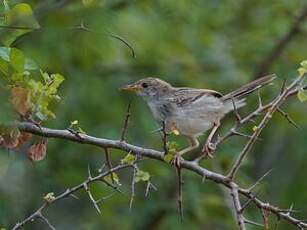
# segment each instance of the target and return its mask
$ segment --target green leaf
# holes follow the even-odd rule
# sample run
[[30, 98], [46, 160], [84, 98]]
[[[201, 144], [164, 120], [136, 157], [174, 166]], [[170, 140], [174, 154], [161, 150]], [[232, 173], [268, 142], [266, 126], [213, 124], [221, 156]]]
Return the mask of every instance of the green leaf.
[[[0, 47], [0, 61], [3, 63], [4, 60], [7, 64], [9, 63], [14, 67], [12, 62], [16, 62], [15, 56], [17, 55], [17, 57], [23, 55], [21, 51], [15, 48], [4, 47]], [[38, 66], [35, 61], [29, 58], [24, 58], [24, 65], [23, 69], [26, 70], [34, 70], [38, 69]], [[13, 61], [12, 59], [11, 55], [12, 57], [13, 55]], [[12, 51], [13, 49], [13, 53], [12, 55]]]
[[121, 159], [121, 163], [123, 164], [127, 164], [131, 165], [135, 162], [136, 158], [137, 157], [129, 153], [124, 157], [126, 158]]
[[58, 88], [64, 80], [65, 79], [62, 75], [58, 74], [53, 74], [49, 77], [51, 78], [51, 83], [49, 83], [48, 91], [50, 94], [54, 94], [56, 93]]
[[21, 4], [16, 4], [13, 8], [9, 9], [5, 12], [5, 26], [9, 26], [22, 27], [26, 29], [13, 30], [7, 29], [5, 34], [1, 36], [1, 40], [6, 46], [10, 46], [18, 37], [34, 30], [40, 28], [40, 27], [37, 21], [34, 16], [31, 8], [29, 4], [23, 3], [19, 3]]
[[300, 102], [304, 102], [307, 101], [307, 96], [305, 92], [301, 89], [300, 91], [299, 89], [297, 96]]
[[27, 70], [37, 70], [39, 68], [36, 62], [33, 60], [29, 58], [25, 58], [24, 69]]
[[137, 183], [141, 181], [148, 181], [150, 178], [150, 174], [147, 172], [140, 170], [139, 169], [136, 173], [135, 178], [135, 182]]
[[23, 72], [24, 70], [25, 62], [25, 58], [23, 52], [20, 50], [15, 48], [11, 48], [10, 53], [10, 63], [14, 69], [18, 72]]
[[169, 153], [163, 156], [165, 157], [163, 158], [165, 162], [170, 163], [174, 157], [174, 155]]
[[71, 122], [70, 126], [78, 125], [78, 120], [75, 120]]
[[0, 71], [3, 75], [8, 76], [9, 74], [9, 63], [6, 61], [2, 59], [0, 59]]
[[307, 69], [307, 60], [303, 60], [300, 64], [303, 68]]
[[121, 185], [120, 182], [119, 178], [117, 174], [113, 172], [112, 175], [110, 174], [104, 177], [105, 181], [106, 181], [111, 184], [113, 184], [113, 180], [117, 185]]
[[302, 67], [299, 67], [301, 68], [297, 68], [299, 69], [297, 70], [299, 74], [299, 76], [303, 76], [307, 71], [307, 69], [306, 69]]
[[0, 47], [0, 58], [1, 58], [6, 61], [9, 62], [10, 60], [10, 48], [6, 47]]

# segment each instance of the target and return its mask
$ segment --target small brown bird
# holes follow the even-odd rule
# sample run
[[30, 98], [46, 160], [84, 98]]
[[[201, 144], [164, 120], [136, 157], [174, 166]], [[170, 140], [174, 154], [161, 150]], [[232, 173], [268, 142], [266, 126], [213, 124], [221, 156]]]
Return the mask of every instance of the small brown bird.
[[190, 146], [178, 152], [174, 160], [178, 164], [180, 163], [181, 155], [195, 149], [199, 146], [199, 142], [197, 138], [206, 131], [213, 128], [207, 139], [202, 151], [210, 156], [215, 149], [214, 143], [212, 143], [212, 139], [220, 124], [220, 120], [228, 113], [234, 110], [234, 104], [237, 109], [245, 105], [245, 96], [267, 84], [271, 83], [275, 79], [275, 75], [270, 75], [258, 79], [247, 84], [234, 91], [224, 95], [216, 91], [207, 89], [202, 89], [174, 87], [162, 80], [157, 78], [144, 78], [132, 84], [127, 85], [121, 88], [123, 90], [132, 91], [143, 98], [147, 103], [155, 119], [159, 125], [165, 125], [165, 132], [173, 132], [184, 136], [188, 138], [190, 142]]

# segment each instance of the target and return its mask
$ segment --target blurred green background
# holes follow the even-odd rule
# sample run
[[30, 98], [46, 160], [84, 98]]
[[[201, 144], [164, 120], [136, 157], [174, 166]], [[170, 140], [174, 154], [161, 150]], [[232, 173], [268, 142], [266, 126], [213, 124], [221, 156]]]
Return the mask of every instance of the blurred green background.
[[[47, 1], [23, 1], [30, 4], [42, 29], [21, 36], [11, 45], [22, 50], [26, 56], [36, 61], [43, 70], [61, 73], [66, 79], [59, 92], [63, 100], [52, 109], [58, 117], [45, 123], [48, 127], [64, 129], [74, 120], [78, 120], [81, 127], [90, 135], [115, 139], [119, 138], [128, 102], [132, 100], [132, 113], [127, 140], [133, 144], [161, 150], [163, 145], [159, 133], [152, 133], [157, 127], [145, 103], [140, 98], [118, 91], [120, 86], [148, 76], [159, 77], [177, 86], [209, 88], [225, 93], [257, 77], [261, 63], [267, 58], [283, 36], [293, 27], [297, 15], [307, 7], [305, 0], [275, 0], [271, 1], [257, 0], [220, 1], [216, 0], [182, 0], [132, 1], [111, 0]], [[145, 198], [145, 183], [137, 183], [133, 209], [128, 211], [132, 171], [126, 170], [119, 173], [122, 189], [126, 195], [115, 194], [100, 205], [103, 213], [99, 216], [83, 190], [77, 194], [81, 200], [68, 198], [49, 208], [45, 214], [56, 229], [206, 229], [211, 230], [238, 229], [229, 207], [223, 189], [210, 181], [202, 182], [202, 178], [184, 170], [184, 222], [180, 221], [176, 205], [176, 171], [167, 164], [146, 159], [138, 167], [151, 173], [153, 183], [159, 189]], [[17, 152], [0, 149], [0, 227], [8, 228], [34, 211], [43, 201], [44, 194], [51, 192], [57, 194], [87, 178], [87, 166], [96, 169], [105, 161], [102, 149], [60, 140], [50, 139], [48, 143], [48, 153], [45, 160], [32, 164], [22, 150]], [[306, 105], [293, 97], [283, 107], [302, 128], [296, 129], [276, 113], [243, 166], [237, 179], [242, 186], [249, 186], [272, 167], [272, 172], [258, 188], [260, 198], [284, 208], [294, 205], [294, 209], [302, 211], [295, 216], [306, 219], [307, 184], [305, 176], [307, 172], [307, 134]], [[262, 74], [276, 73], [279, 77], [275, 85], [263, 90], [264, 101], [268, 100], [278, 93], [284, 78], [288, 82], [297, 75], [296, 70], [301, 60], [306, 59], [307, 49], [306, 35], [307, 31], [306, 23], [302, 22], [299, 31]], [[209, 169], [225, 173], [245, 143], [245, 139], [234, 137], [219, 147], [214, 159], [202, 163]], [[93, 188], [94, 196], [98, 198], [113, 192], [102, 184], [96, 184]], [[245, 215], [250, 219], [261, 223], [262, 217], [258, 209], [251, 205]], [[224, 119], [220, 133], [224, 133], [235, 121], [234, 115], [230, 115]], [[123, 43], [106, 34], [117, 35], [125, 39], [135, 50], [136, 58], [132, 57], [131, 52]], [[23, 229], [49, 229], [45, 224], [38, 220], [28, 225]], [[249, 104], [241, 113], [245, 114], [256, 107], [256, 95], [250, 97]], [[122, 151], [111, 150], [113, 164], [125, 156]], [[82, 23], [93, 32], [72, 29]], [[277, 229], [295, 229], [282, 221]], [[241, 130], [251, 134], [253, 124], [248, 124]], [[187, 144], [184, 139], [175, 137], [176, 141], [183, 147]], [[270, 223], [273, 228], [276, 216], [270, 215]], [[0, 29], [0, 36], [10, 31]], [[21, 2], [11, 0], [10, 6]], [[247, 229], [258, 229], [252, 225]]]

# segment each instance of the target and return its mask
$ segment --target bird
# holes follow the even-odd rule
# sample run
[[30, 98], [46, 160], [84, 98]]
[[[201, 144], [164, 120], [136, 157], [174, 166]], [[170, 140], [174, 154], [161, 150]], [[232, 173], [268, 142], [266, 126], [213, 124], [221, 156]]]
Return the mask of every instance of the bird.
[[201, 153], [212, 157], [212, 153], [215, 149], [215, 145], [212, 140], [221, 123], [224, 116], [230, 112], [240, 108], [246, 105], [246, 96], [258, 89], [272, 82], [277, 77], [273, 74], [259, 78], [244, 85], [239, 88], [224, 95], [217, 91], [209, 89], [204, 89], [184, 87], [174, 87], [169, 83], [159, 78], [148, 77], [139, 80], [131, 84], [126, 85], [120, 88], [121, 90], [134, 92], [139, 96], [143, 98], [149, 107], [156, 122], [164, 128], [166, 133], [173, 133], [186, 137], [189, 141], [190, 145], [175, 154], [173, 161], [176, 165], [180, 165], [182, 155], [198, 148], [200, 144], [197, 138], [207, 131], [211, 129]]

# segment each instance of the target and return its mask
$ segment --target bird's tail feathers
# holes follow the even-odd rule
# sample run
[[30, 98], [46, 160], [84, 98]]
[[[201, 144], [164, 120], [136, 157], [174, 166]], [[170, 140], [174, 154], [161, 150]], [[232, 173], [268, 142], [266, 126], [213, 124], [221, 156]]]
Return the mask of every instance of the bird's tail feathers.
[[276, 77], [276, 75], [274, 74], [270, 74], [272, 75], [269, 75], [262, 77], [244, 85], [238, 89], [229, 93], [222, 97], [222, 98], [225, 102], [226, 100], [239, 99], [243, 98], [247, 95], [253, 92], [258, 89], [262, 88], [262, 87], [271, 83]]

